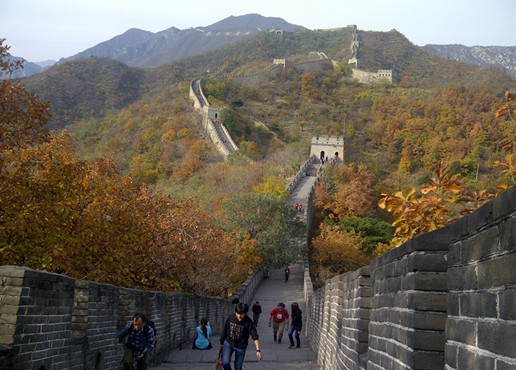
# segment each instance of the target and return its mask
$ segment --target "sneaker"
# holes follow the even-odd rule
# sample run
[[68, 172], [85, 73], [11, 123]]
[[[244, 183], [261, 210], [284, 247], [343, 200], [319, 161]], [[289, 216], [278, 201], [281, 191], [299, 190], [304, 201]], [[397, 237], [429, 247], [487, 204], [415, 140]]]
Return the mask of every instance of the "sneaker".
[[296, 347], [294, 345], [290, 345], [289, 348], [290, 349], [292, 349]]

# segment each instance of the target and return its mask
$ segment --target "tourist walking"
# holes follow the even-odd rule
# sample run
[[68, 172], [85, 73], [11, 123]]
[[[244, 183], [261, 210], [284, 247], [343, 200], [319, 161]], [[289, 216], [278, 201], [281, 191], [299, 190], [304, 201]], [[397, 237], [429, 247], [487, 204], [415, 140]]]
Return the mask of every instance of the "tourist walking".
[[[288, 333], [290, 344], [289, 348], [300, 348], [300, 335], [302, 328], [302, 312], [299, 308], [298, 302], [293, 302], [291, 305], [291, 315], [292, 319], [290, 327]], [[295, 334], [296, 342], [296, 346], [294, 346], [293, 334]]]
[[262, 310], [261, 306], [258, 301], [256, 301], [252, 308], [253, 316], [253, 322], [256, 327], [257, 327], [259, 318], [262, 312]]
[[197, 337], [194, 341], [192, 348], [194, 349], [207, 350], [213, 348], [211, 342], [209, 341], [212, 331], [207, 318], [203, 317], [200, 322], [200, 326], [196, 327]]
[[273, 337], [274, 341], [280, 343], [283, 336], [283, 331], [289, 329], [289, 315], [288, 310], [285, 309], [285, 304], [279, 302], [278, 306], [271, 311], [269, 321], [269, 326], [270, 328], [272, 323], [273, 333]]
[[284, 269], [285, 282], [288, 282], [289, 277], [290, 273], [290, 270], [288, 266]]
[[231, 314], [226, 321], [224, 327], [220, 340], [220, 346], [223, 351], [222, 356], [222, 362], [224, 370], [231, 370], [231, 358], [234, 351], [235, 355], [235, 361], [234, 359], [235, 370], [241, 370], [244, 361], [249, 335], [253, 339], [256, 349], [256, 355], [259, 361], [263, 358], [260, 350], [259, 337], [255, 325], [249, 316], [247, 316], [248, 309], [248, 305], [244, 303], [238, 303], [236, 307], [235, 313]]
[[120, 333], [118, 337], [119, 342], [122, 343], [124, 338], [128, 336], [124, 349], [124, 355], [122, 362], [125, 370], [147, 370], [150, 360], [150, 355], [155, 345], [155, 330], [146, 321], [144, 314], [136, 313], [133, 317], [132, 321], [128, 323]]

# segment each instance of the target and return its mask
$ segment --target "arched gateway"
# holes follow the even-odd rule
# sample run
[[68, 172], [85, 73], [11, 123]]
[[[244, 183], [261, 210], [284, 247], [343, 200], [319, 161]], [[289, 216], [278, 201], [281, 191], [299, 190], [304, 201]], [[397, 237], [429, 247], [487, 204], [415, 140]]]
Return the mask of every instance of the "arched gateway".
[[340, 136], [317, 135], [312, 138], [311, 145], [311, 151], [310, 155], [315, 156], [321, 160], [321, 162], [332, 161], [342, 161], [344, 157], [344, 138]]

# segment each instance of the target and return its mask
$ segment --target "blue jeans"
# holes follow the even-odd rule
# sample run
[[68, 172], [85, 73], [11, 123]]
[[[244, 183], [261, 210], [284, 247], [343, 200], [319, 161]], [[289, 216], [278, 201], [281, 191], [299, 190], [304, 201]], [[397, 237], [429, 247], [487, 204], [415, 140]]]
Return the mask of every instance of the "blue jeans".
[[226, 341], [225, 340], [224, 345], [222, 358], [223, 368], [226, 370], [231, 370], [231, 357], [234, 351], [235, 353], [235, 360], [234, 362], [235, 366], [235, 370], [242, 370], [242, 366], [245, 358], [246, 349], [236, 348]]
[[295, 331], [295, 336], [297, 344], [297, 345], [295, 346], [300, 347], [300, 337], [297, 329], [292, 323], [289, 329], [288, 335], [290, 342], [291, 346], [294, 346], [294, 343], [292, 335]]

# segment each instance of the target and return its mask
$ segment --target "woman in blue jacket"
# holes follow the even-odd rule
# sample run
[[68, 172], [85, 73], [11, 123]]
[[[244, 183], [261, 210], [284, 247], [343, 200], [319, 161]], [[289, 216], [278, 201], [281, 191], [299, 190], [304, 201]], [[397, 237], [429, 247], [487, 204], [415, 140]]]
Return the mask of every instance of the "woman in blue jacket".
[[193, 343], [193, 349], [211, 349], [212, 346], [209, 340], [212, 332], [208, 319], [204, 316], [201, 320], [201, 324], [196, 329], [197, 333], [197, 337]]

